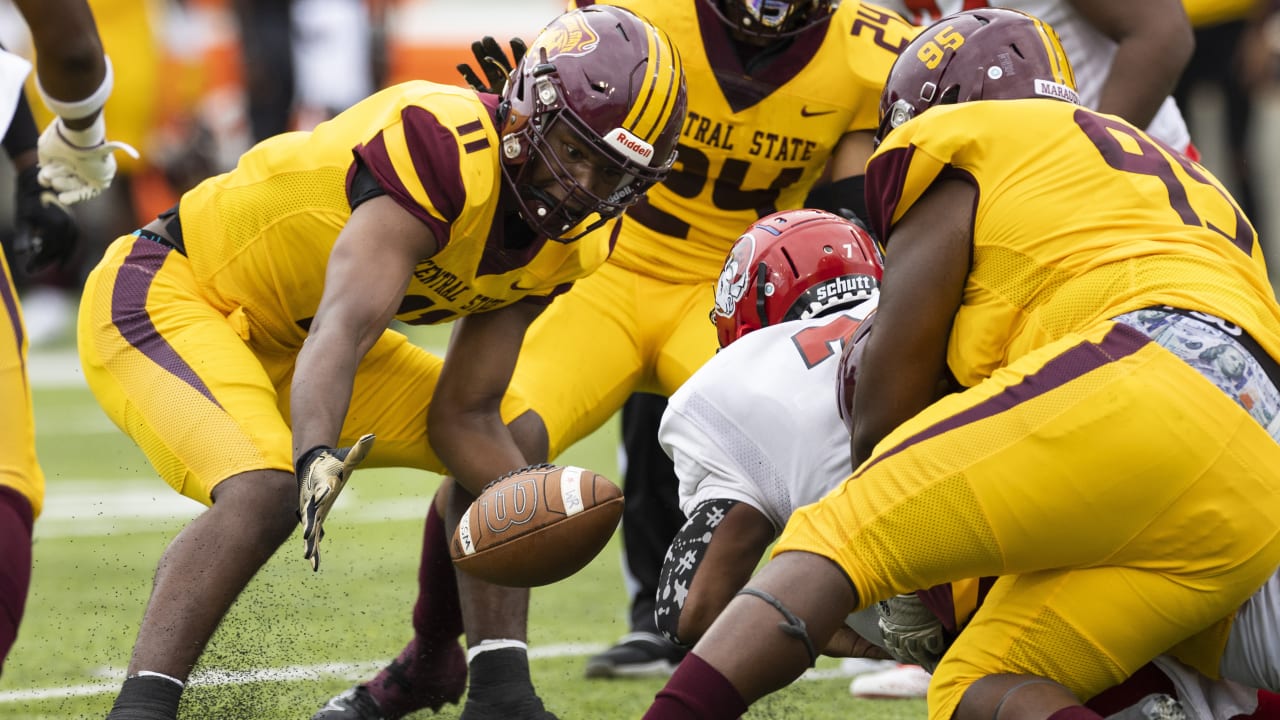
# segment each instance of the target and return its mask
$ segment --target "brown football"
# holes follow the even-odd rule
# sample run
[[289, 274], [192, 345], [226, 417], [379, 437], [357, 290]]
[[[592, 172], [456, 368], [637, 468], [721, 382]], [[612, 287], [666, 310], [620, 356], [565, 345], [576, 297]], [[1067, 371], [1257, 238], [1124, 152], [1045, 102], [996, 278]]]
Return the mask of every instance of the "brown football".
[[451, 555], [457, 568], [489, 582], [506, 586], [529, 587], [550, 584], [570, 576], [587, 565], [608, 542], [620, 520], [623, 504], [622, 489], [606, 478], [585, 468], [544, 464], [510, 474], [486, 487], [460, 520], [451, 540]]

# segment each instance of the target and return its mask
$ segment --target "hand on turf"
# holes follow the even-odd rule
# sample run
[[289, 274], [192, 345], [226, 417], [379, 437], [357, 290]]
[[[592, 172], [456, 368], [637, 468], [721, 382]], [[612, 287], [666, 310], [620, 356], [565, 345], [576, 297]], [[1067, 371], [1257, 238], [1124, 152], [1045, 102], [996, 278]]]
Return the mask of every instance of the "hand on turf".
[[139, 153], [131, 146], [121, 142], [110, 142], [103, 140], [84, 146], [75, 144], [67, 137], [77, 132], [66, 129], [60, 117], [49, 124], [39, 138], [37, 144], [40, 183], [54, 192], [58, 201], [68, 205], [94, 197], [110, 186], [118, 167], [113, 153], [120, 149], [136, 159]]
[[486, 36], [480, 40], [472, 43], [472, 50], [478, 64], [488, 80], [487, 86], [470, 66], [464, 63], [457, 65], [457, 69], [467, 84], [478, 92], [494, 94], [501, 94], [506, 83], [514, 67], [519, 64], [528, 49], [525, 42], [519, 38], [512, 38], [509, 42], [513, 58], [508, 58], [498, 42], [492, 36]]
[[305, 545], [304, 558], [311, 560], [314, 572], [319, 570], [319, 544], [323, 536], [323, 523], [339, 494], [360, 462], [366, 457], [374, 441], [374, 435], [366, 434], [358, 439], [352, 447], [338, 449], [321, 446], [311, 449], [299, 458], [295, 470], [299, 488], [299, 515], [303, 525], [303, 537]]
[[919, 665], [932, 673], [946, 651], [948, 643], [945, 628], [929, 608], [914, 594], [896, 596], [878, 604], [879, 622], [886, 648], [901, 663]]
[[42, 187], [38, 180], [38, 166], [34, 164], [20, 172], [17, 177], [15, 201], [15, 226], [14, 249], [17, 254], [26, 257], [25, 269], [26, 273], [34, 273], [55, 262], [64, 266], [74, 251], [79, 230], [67, 207], [59, 202], [54, 193]]

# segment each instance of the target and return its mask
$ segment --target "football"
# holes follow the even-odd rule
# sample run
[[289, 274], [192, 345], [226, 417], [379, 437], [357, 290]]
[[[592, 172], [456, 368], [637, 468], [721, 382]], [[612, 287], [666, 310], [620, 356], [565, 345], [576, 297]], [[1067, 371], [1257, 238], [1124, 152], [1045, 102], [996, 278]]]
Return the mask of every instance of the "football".
[[530, 587], [558, 582], [586, 566], [606, 545], [620, 521], [623, 504], [622, 491], [616, 484], [595, 472], [579, 467], [542, 464], [511, 473], [485, 487], [460, 520], [451, 540], [451, 554], [456, 568], [489, 582], [505, 586]]

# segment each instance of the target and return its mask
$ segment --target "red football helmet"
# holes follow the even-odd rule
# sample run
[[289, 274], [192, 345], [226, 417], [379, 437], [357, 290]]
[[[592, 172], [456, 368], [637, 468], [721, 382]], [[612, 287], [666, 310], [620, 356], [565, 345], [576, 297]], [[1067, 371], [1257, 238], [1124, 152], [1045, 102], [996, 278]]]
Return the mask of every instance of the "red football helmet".
[[708, 3], [718, 17], [735, 31], [751, 38], [771, 41], [795, 35], [828, 20], [838, 4], [838, 0], [702, 0]]
[[[685, 77], [680, 57], [667, 35], [628, 10], [599, 4], [562, 14], [538, 35], [504, 86], [501, 134], [504, 174], [515, 191], [522, 217], [534, 230], [553, 239], [572, 240], [622, 212], [654, 184], [664, 179], [676, 158], [675, 148], [686, 113]], [[619, 172], [619, 183], [603, 197], [573, 179], [545, 137], [552, 127], [563, 122], [584, 145], [600, 152]], [[530, 178], [535, 157], [549, 168], [566, 194], [560, 201], [530, 184]], [[572, 237], [563, 237], [594, 212], [600, 219]]]
[[880, 102], [880, 126], [876, 138], [877, 143], [890, 131], [932, 106], [980, 100], [1047, 97], [1079, 104], [1073, 71], [1056, 33], [1048, 24], [1028, 14], [1008, 9], [985, 8], [960, 12], [943, 18], [922, 31], [899, 55], [891, 69]]
[[778, 212], [762, 218], [737, 240], [731, 249], [717, 284], [711, 318], [717, 329], [720, 346], [725, 347], [748, 332], [784, 321], [811, 317], [853, 306], [869, 298], [878, 287], [882, 272], [882, 257], [875, 241], [865, 229], [841, 217], [821, 210], [801, 209]]

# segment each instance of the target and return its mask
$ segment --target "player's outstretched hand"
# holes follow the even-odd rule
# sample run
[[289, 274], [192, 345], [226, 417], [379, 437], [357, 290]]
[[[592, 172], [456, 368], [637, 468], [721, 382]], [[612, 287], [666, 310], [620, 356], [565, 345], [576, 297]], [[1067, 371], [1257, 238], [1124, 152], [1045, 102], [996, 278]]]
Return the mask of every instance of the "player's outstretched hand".
[[932, 673], [947, 649], [948, 641], [943, 625], [929, 608], [914, 594], [896, 596], [878, 604], [879, 622], [886, 648], [900, 663], [920, 665]]
[[25, 269], [26, 273], [34, 273], [56, 262], [64, 266], [74, 251], [78, 235], [78, 228], [66, 206], [59, 202], [55, 194], [41, 186], [38, 180], [38, 166], [33, 164], [18, 173], [16, 185], [15, 206], [15, 226], [14, 249], [17, 254], [26, 258]]
[[120, 149], [136, 159], [139, 153], [131, 146], [122, 142], [111, 142], [102, 137], [103, 132], [101, 122], [84, 131], [68, 130], [60, 117], [49, 124], [39, 138], [37, 144], [40, 183], [54, 192], [59, 202], [69, 205], [95, 197], [110, 186], [118, 167], [113, 153]]
[[466, 83], [478, 92], [497, 94], [501, 93], [513, 68], [518, 65], [527, 51], [526, 43], [519, 38], [512, 38], [509, 42], [512, 54], [510, 60], [493, 36], [486, 36], [472, 43], [472, 50], [480, 69], [486, 76], [488, 84], [481, 80], [475, 71], [465, 63], [457, 65], [457, 69]]
[[323, 523], [342, 489], [360, 462], [366, 457], [374, 441], [374, 435], [366, 434], [359, 438], [353, 446], [345, 448], [334, 448], [319, 446], [308, 451], [299, 458], [295, 471], [299, 488], [299, 516], [302, 523], [305, 548], [304, 558], [311, 561], [313, 570], [318, 571], [319, 563], [319, 544], [323, 536]]

